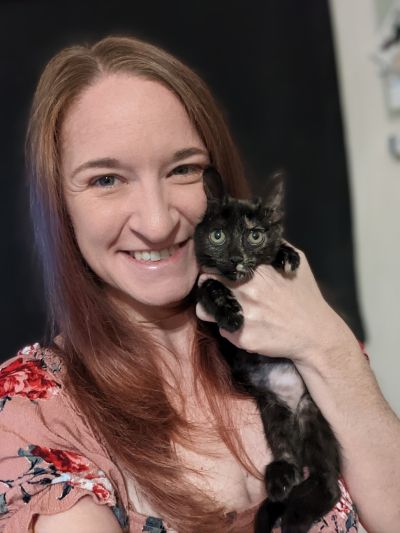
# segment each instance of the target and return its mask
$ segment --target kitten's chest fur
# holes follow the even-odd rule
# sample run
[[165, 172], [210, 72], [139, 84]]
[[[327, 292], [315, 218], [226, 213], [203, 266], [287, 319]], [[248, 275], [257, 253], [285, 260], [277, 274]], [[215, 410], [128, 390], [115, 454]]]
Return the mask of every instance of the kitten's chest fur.
[[286, 358], [274, 358], [256, 354], [249, 354], [243, 350], [237, 348], [233, 348], [227, 341], [222, 341], [221, 348], [226, 355], [236, 381], [244, 386], [251, 393], [271, 397], [271, 394], [275, 395], [280, 401], [285, 403], [289, 407], [291, 411], [295, 412], [303, 395], [306, 390], [304, 382], [292, 361]]
[[248, 378], [251, 384], [258, 390], [268, 390], [274, 393], [279, 399], [287, 404], [292, 411], [295, 411], [305, 391], [304, 383], [295, 366], [291, 361], [285, 360], [266, 362], [265, 359], [270, 359], [263, 356], [264, 361], [259, 366], [253, 367], [247, 363], [247, 368]]
[[293, 410], [295, 410], [305, 390], [304, 383], [293, 364], [289, 365], [274, 365], [269, 373], [268, 380], [270, 389]]

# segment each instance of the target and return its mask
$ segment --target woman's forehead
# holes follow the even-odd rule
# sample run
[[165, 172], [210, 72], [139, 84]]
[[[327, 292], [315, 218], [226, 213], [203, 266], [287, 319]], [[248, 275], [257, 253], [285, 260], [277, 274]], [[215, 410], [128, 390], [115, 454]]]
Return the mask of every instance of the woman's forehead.
[[186, 144], [204, 146], [190, 120], [184, 107], [178, 97], [161, 83], [136, 76], [123, 74], [104, 76], [85, 90], [77, 101], [71, 106], [64, 119], [61, 130], [61, 144], [63, 159], [72, 160], [75, 165], [80, 163], [74, 160], [101, 156], [108, 150], [122, 152], [130, 149], [136, 152], [182, 149]]
[[179, 99], [174, 93], [159, 82], [128, 74], [114, 74], [101, 77], [93, 84], [85, 89], [67, 112], [62, 127], [64, 133], [75, 127], [83, 128], [96, 127], [100, 124], [106, 125], [118, 121], [122, 123], [132, 121], [139, 126], [160, 121], [164, 118], [175, 116], [175, 120], [188, 121], [187, 113]]

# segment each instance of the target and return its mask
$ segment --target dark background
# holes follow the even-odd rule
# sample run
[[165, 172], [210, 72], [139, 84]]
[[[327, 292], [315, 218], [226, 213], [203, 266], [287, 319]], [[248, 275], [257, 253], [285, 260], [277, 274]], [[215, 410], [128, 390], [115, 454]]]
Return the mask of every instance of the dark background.
[[39, 2], [0, 2], [0, 38], [1, 198], [0, 221], [3, 235], [0, 268], [0, 311], [1, 339], [0, 360], [10, 357], [19, 347], [42, 339], [46, 316], [37, 258], [33, 249], [28, 210], [27, 189], [24, 176], [24, 136], [31, 97], [43, 66], [61, 47], [87, 41], [91, 42], [111, 33], [134, 35], [164, 47], [195, 69], [207, 82], [223, 108], [245, 161], [247, 172], [255, 192], [261, 192], [267, 176], [277, 168], [287, 172], [287, 238], [305, 251], [326, 298], [346, 320], [361, 340], [364, 336], [357, 300], [354, 277], [352, 234], [347, 171], [330, 20], [327, 0], [262, 0], [250, 2], [234, 1], [172, 1], [59, 3]]

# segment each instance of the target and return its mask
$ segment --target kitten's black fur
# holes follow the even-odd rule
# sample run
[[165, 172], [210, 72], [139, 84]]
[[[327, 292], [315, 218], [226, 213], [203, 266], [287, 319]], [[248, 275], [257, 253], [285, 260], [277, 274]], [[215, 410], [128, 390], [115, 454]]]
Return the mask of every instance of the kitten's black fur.
[[[265, 469], [265, 483], [268, 497], [261, 505], [255, 520], [255, 533], [268, 533], [277, 525], [276, 521], [281, 518], [282, 533], [306, 533], [315, 521], [331, 510], [340, 497], [338, 482], [340, 470], [339, 445], [329, 425], [312, 399], [294, 365], [289, 359], [268, 357], [261, 355], [247, 353], [221, 338], [221, 351], [230, 363], [237, 386], [254, 397], [260, 412], [266, 437], [275, 459]], [[275, 175], [273, 190], [267, 199], [252, 201], [235, 199], [225, 194], [221, 177], [212, 167], [204, 171], [204, 185], [208, 201], [206, 214], [197, 227], [194, 238], [197, 258], [204, 271], [214, 271], [231, 280], [249, 280], [259, 264], [270, 264], [283, 271], [283, 275], [293, 275], [300, 262], [299, 254], [291, 247], [283, 243], [283, 179]], [[244, 320], [241, 307], [230, 290], [217, 280], [207, 279], [198, 290], [198, 300], [207, 312], [214, 316], [218, 326], [232, 332], [240, 328]], [[303, 468], [308, 467], [309, 476], [304, 480]], [[288, 381], [291, 385], [292, 398], [287, 387]]]

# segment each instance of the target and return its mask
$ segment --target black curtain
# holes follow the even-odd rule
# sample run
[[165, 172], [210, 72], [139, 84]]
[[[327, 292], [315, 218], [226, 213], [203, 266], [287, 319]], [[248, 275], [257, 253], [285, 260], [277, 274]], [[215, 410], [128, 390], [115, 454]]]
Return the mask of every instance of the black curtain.
[[299, 0], [220, 1], [186, 1], [114, 2], [63, 3], [37, 2], [4, 2], [0, 4], [0, 59], [1, 73], [0, 96], [2, 170], [1, 185], [1, 225], [3, 232], [0, 270], [1, 274], [0, 303], [1, 345], [0, 360], [9, 357], [21, 346], [41, 339], [44, 330], [46, 313], [37, 259], [32, 244], [32, 233], [28, 213], [27, 189], [24, 178], [24, 136], [31, 97], [42, 68], [54, 53], [64, 46], [86, 41], [90, 42], [109, 34], [131, 34], [164, 47], [185, 61], [207, 81], [225, 112], [246, 164], [246, 168], [255, 193], [262, 192], [268, 175], [277, 169], [284, 169], [287, 175], [287, 237], [297, 246], [304, 250], [327, 299], [351, 326], [361, 340], [364, 336], [356, 293], [348, 180], [330, 20], [327, 0]]

